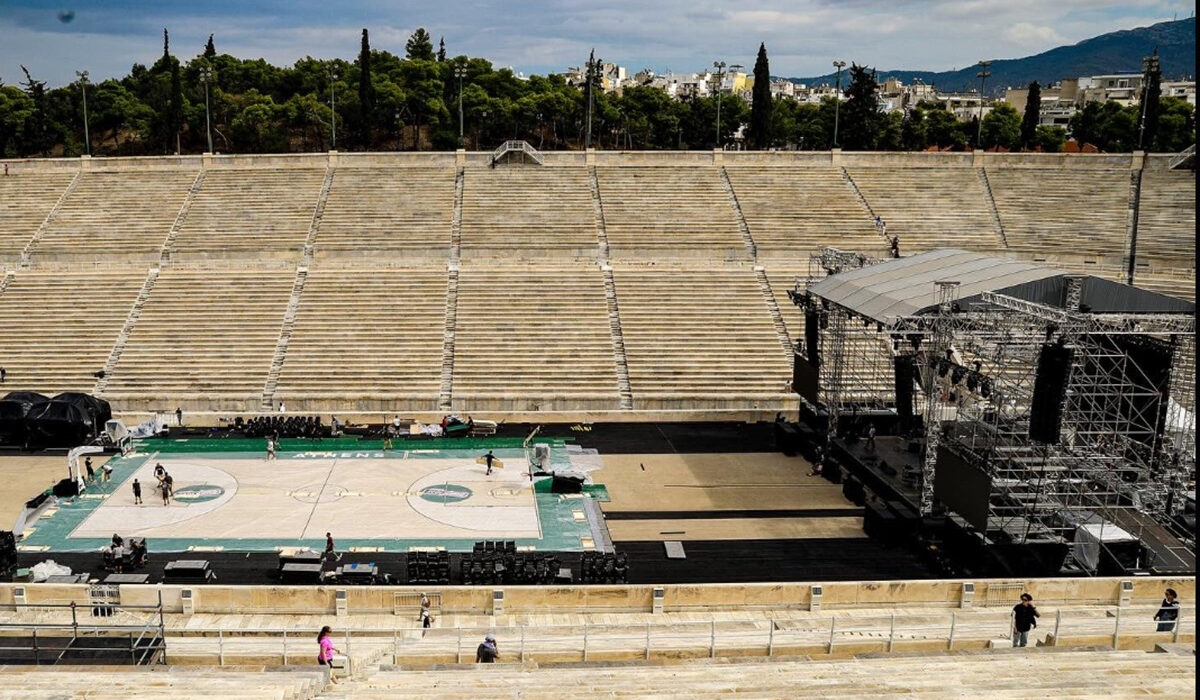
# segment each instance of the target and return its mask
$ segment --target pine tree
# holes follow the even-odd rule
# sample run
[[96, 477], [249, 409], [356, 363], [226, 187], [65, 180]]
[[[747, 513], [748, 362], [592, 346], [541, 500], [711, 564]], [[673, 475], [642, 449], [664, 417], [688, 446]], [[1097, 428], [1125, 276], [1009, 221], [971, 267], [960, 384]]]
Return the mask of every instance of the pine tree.
[[446, 58], [446, 51], [444, 37], [439, 39], [439, 48], [436, 59], [438, 63], [445, 62]]
[[207, 59], [213, 59], [216, 55], [216, 51], [214, 43], [214, 35], [210, 33], [203, 55]]
[[361, 48], [359, 59], [359, 139], [361, 147], [365, 149], [370, 147], [372, 143], [372, 120], [374, 112], [374, 92], [371, 74], [371, 52], [368, 31], [365, 27], [362, 31]]
[[1036, 138], [1037, 127], [1040, 120], [1040, 108], [1041, 104], [1040, 91], [1040, 85], [1036, 80], [1028, 85], [1028, 94], [1020, 130], [1020, 145], [1025, 148], [1031, 148]]
[[428, 32], [423, 27], [417, 29], [410, 37], [406, 43], [406, 54], [408, 59], [413, 60], [422, 60], [431, 61], [435, 59], [431, 38]]
[[878, 96], [878, 85], [873, 72], [869, 72], [866, 67], [852, 64], [850, 70], [850, 82], [845, 91], [847, 99], [841, 110], [841, 123], [839, 137], [840, 146], [848, 150], [870, 150], [875, 146], [882, 123], [882, 117]]
[[773, 122], [772, 115], [773, 106], [770, 90], [770, 73], [765, 43], [761, 43], [754, 68], [754, 83], [753, 87], [750, 131], [750, 135], [755, 149], [762, 150], [769, 148], [772, 142], [772, 135], [771, 130]]

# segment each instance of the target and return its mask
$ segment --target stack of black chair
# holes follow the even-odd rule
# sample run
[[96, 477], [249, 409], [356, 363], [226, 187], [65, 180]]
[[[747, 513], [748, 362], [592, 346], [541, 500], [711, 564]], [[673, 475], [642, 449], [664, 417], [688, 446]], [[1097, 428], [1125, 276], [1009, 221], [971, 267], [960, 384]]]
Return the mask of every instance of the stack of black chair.
[[409, 584], [425, 584], [446, 585], [450, 584], [450, 561], [448, 552], [440, 551], [438, 552], [411, 552], [407, 554], [407, 572]]
[[528, 585], [553, 584], [561, 564], [555, 555], [540, 553], [517, 553], [515, 541], [484, 541], [476, 542], [471, 553], [464, 556], [462, 562], [462, 578], [465, 585], [523, 584]]
[[321, 418], [317, 416], [258, 416], [241, 423], [235, 420], [235, 430], [239, 427], [247, 437], [259, 437], [276, 436], [282, 438], [322, 438], [330, 436], [330, 428], [322, 424]]
[[585, 552], [582, 556], [580, 582], [584, 584], [626, 584], [628, 577], [628, 569], [627, 558], [624, 553], [613, 553]]

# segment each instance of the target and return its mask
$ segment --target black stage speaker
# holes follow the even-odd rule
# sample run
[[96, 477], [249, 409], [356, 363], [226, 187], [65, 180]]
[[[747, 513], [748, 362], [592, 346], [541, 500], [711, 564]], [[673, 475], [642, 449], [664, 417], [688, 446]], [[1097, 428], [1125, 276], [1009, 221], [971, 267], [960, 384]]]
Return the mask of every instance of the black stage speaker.
[[916, 356], [912, 354], [901, 354], [894, 358], [894, 385], [897, 413], [902, 431], [908, 431], [913, 415], [913, 386], [916, 370]]
[[810, 364], [814, 367], [819, 367], [821, 363], [819, 345], [819, 316], [818, 312], [812, 309], [805, 309], [805, 351]]
[[78, 483], [72, 479], [67, 478], [59, 481], [53, 488], [53, 495], [58, 498], [65, 498], [74, 497], [79, 496]]
[[1039, 355], [1031, 408], [1029, 436], [1032, 440], [1049, 444], [1058, 444], [1060, 440], [1062, 408], [1065, 397], [1071, 362], [1073, 358], [1073, 349], [1053, 343], [1044, 343]]
[[17, 553], [15, 536], [13, 532], [7, 531], [0, 531], [0, 581], [6, 581], [10, 580], [17, 566]]
[[793, 390], [812, 405], [817, 405], [819, 396], [819, 380], [818, 371], [811, 361], [797, 352], [794, 356], [793, 377], [792, 382]]

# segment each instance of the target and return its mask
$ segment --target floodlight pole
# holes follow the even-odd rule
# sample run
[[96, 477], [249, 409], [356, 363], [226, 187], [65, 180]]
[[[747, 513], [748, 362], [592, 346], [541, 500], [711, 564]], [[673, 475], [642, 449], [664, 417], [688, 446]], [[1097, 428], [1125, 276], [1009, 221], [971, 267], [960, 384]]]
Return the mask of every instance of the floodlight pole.
[[713, 66], [717, 69], [716, 73], [717, 77], [715, 89], [717, 106], [716, 121], [716, 148], [720, 149], [722, 145], [721, 142], [720, 117], [721, 105], [721, 91], [723, 70], [727, 64], [723, 61], [714, 61]]
[[976, 147], [982, 147], [981, 137], [984, 101], [984, 89], [986, 80], [991, 74], [987, 69], [993, 61], [987, 60], [982, 60], [977, 64], [982, 68], [976, 75], [981, 79], [980, 96], [979, 121], [977, 127], [977, 134]]
[[331, 140], [331, 150], [336, 150], [336, 95], [334, 83], [338, 77], [336, 70], [330, 70], [329, 74], [331, 98], [331, 129], [332, 133]]
[[459, 128], [459, 146], [462, 147], [464, 136], [463, 97], [463, 79], [467, 72], [465, 66], [458, 64], [454, 69], [454, 74], [458, 79], [458, 106]]
[[212, 79], [212, 71], [211, 67], [205, 66], [200, 69], [200, 77], [204, 86], [205, 98], [206, 136], [208, 153], [213, 153], [213, 148], [211, 134], [211, 125], [209, 95], [209, 85]]
[[79, 77], [82, 91], [83, 115], [85, 138], [85, 151], [87, 155], [91, 156], [90, 145], [90, 141], [86, 95], [86, 87], [89, 75], [88, 70], [81, 71], [76, 71], [77, 76]]
[[838, 145], [838, 135], [840, 111], [840, 103], [841, 91], [840, 86], [841, 72], [846, 63], [844, 60], [834, 60], [833, 64], [837, 71], [835, 99], [835, 125], [833, 139], [833, 146], [835, 149]]

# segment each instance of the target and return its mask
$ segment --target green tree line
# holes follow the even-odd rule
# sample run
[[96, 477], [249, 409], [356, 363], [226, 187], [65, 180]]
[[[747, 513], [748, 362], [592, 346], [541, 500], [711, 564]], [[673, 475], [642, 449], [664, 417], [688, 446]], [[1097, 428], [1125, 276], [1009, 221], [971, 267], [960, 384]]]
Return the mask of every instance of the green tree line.
[[[303, 58], [288, 68], [217, 52], [212, 36], [201, 53], [184, 62], [172, 54], [165, 30], [163, 55], [150, 67], [135, 63], [127, 76], [84, 86], [79, 82], [50, 90], [27, 69], [17, 84], [0, 83], [0, 157], [84, 154], [83, 101], [85, 91], [92, 153], [111, 156], [197, 153], [206, 150], [206, 91], [214, 151], [226, 153], [306, 152], [332, 149], [335, 125], [338, 150], [449, 150], [459, 147], [459, 89], [461, 72], [462, 147], [488, 150], [504, 139], [519, 138], [545, 150], [578, 149], [586, 142], [587, 92], [559, 75], [520, 77], [481, 58], [448, 55], [443, 41], [436, 51], [429, 32], [419, 28], [406, 43], [403, 56], [371, 47], [365, 28], [357, 60]], [[873, 71], [853, 65], [840, 107], [832, 97], [816, 105], [769, 96], [766, 46], [759, 46], [752, 106], [735, 94], [674, 100], [660, 89], [647, 86], [626, 87], [617, 94], [592, 89], [592, 144], [603, 149], [707, 149], [731, 143], [744, 126], [749, 147], [812, 150], [833, 148], [836, 119], [838, 146], [850, 150], [920, 150], [1002, 146], [1009, 149], [1061, 150], [1066, 134], [1062, 128], [1038, 126], [1005, 104], [997, 104], [979, 123], [960, 121], [939, 102], [922, 102], [904, 111], [882, 112]], [[1128, 151], [1146, 137], [1138, 108], [1109, 104], [1089, 104], [1070, 121], [1071, 134], [1106, 151]], [[1194, 112], [1186, 102], [1165, 97], [1157, 105], [1148, 150], [1177, 151], [1194, 141]], [[589, 68], [585, 82], [599, 85], [599, 73]], [[716, 132], [718, 99], [721, 118]]]

